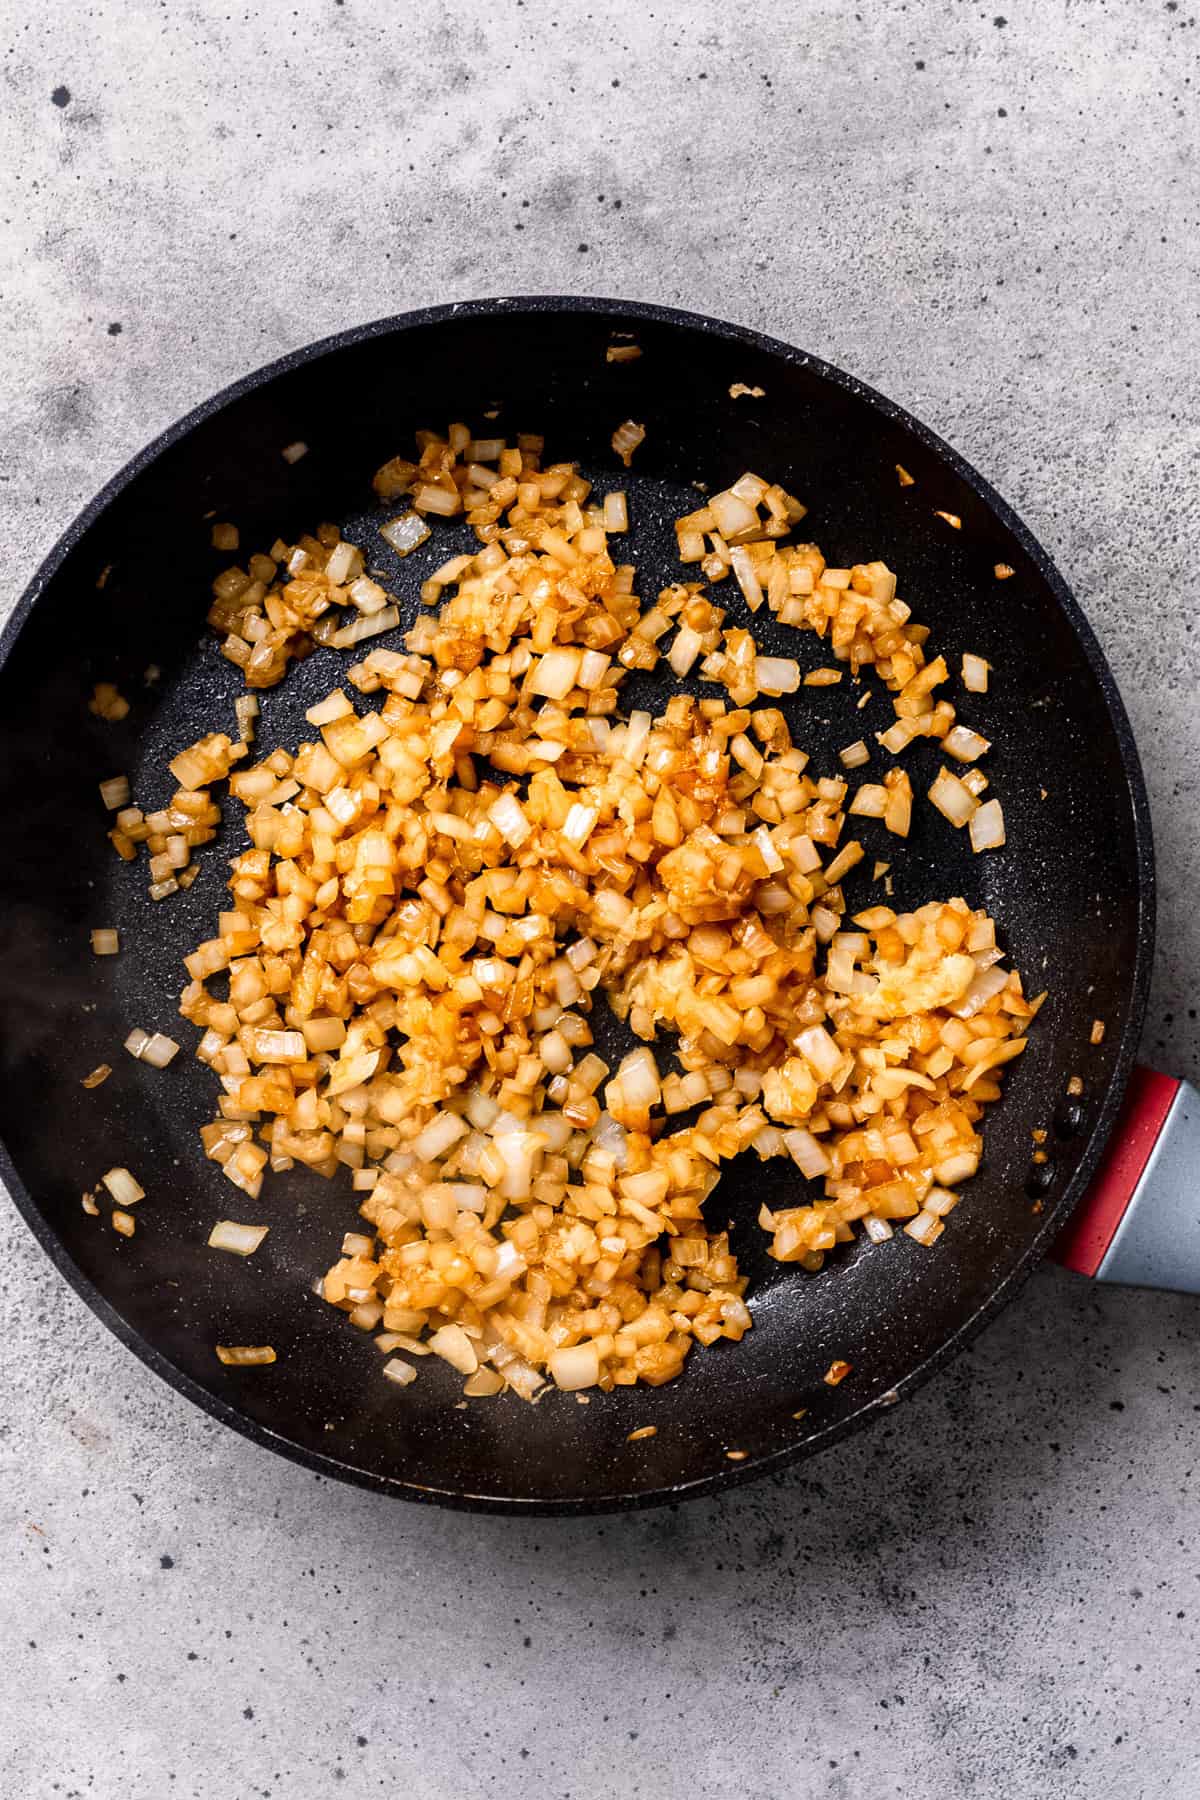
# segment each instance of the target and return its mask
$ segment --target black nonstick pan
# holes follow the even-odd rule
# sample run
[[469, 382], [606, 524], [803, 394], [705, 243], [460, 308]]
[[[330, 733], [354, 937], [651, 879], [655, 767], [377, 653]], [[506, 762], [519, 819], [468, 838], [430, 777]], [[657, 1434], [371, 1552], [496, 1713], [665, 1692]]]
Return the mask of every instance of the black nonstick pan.
[[[710, 319], [620, 301], [545, 299], [485, 301], [415, 313], [348, 332], [284, 359], [203, 405], [135, 459], [81, 514], [38, 573], [0, 639], [0, 815], [6, 822], [0, 945], [0, 1174], [56, 1266], [130, 1349], [214, 1416], [313, 1469], [401, 1496], [492, 1509], [578, 1511], [677, 1499], [773, 1469], [826, 1446], [927, 1377], [1008, 1298], [1083, 1195], [1117, 1114], [1142, 1022], [1153, 939], [1153, 865], [1145, 794], [1127, 719], [1089, 625], [1044, 552], [990, 486], [929, 430], [855, 380], [786, 345]], [[421, 427], [463, 418], [477, 427], [496, 408], [495, 432], [537, 431], [592, 479], [628, 490], [643, 597], [678, 575], [671, 519], [697, 505], [694, 480], [720, 487], [752, 468], [804, 499], [805, 529], [835, 564], [883, 557], [953, 668], [966, 650], [993, 663], [992, 690], [961, 711], [996, 744], [987, 766], [1007, 820], [1007, 848], [980, 856], [923, 801], [901, 853], [879, 833], [899, 907], [960, 894], [993, 913], [1029, 991], [1050, 996], [985, 1128], [985, 1161], [939, 1244], [929, 1251], [906, 1238], [848, 1247], [815, 1276], [770, 1262], [755, 1215], [800, 1180], [752, 1157], [732, 1166], [711, 1201], [750, 1276], [754, 1327], [742, 1343], [696, 1351], [675, 1383], [595, 1395], [587, 1408], [553, 1392], [532, 1410], [513, 1395], [458, 1406], [462, 1382], [433, 1358], [404, 1393], [379, 1378], [379, 1351], [309, 1290], [357, 1219], [350, 1187], [299, 1171], [270, 1180], [254, 1213], [273, 1225], [263, 1249], [244, 1263], [205, 1246], [232, 1193], [197, 1138], [212, 1109], [212, 1076], [189, 1054], [196, 1034], [176, 1016], [184, 953], [213, 931], [237, 834], [231, 818], [190, 889], [157, 906], [109, 846], [97, 782], [126, 771], [141, 805], [165, 803], [167, 758], [208, 730], [231, 729], [241, 680], [204, 627], [209, 583], [224, 562], [208, 545], [212, 516], [237, 523], [246, 551], [333, 519], [360, 542], [393, 510], [375, 506], [369, 477]], [[837, 748], [890, 723], [890, 701], [878, 683], [860, 714], [857, 689], [801, 689], [790, 709], [794, 737], [822, 772], [837, 773]], [[263, 697], [260, 744], [296, 743], [306, 708], [342, 680], [346, 653], [321, 649]], [[81, 1209], [80, 1196], [113, 1163], [131, 1166], [148, 1193], [128, 1242]], [[137, 1063], [120, 1048], [133, 1025], [176, 1034], [188, 1049], [164, 1072]], [[467, 528], [449, 529], [399, 567], [396, 583], [411, 619], [420, 579], [457, 547]], [[762, 612], [755, 633], [808, 668], [829, 659], [817, 638], [782, 628]], [[133, 708], [121, 724], [102, 723], [86, 707], [96, 681], [115, 681]], [[223, 1368], [215, 1343], [273, 1343], [273, 1367]], [[609, 448], [614, 426], [630, 416], [648, 427], [628, 475]], [[937, 752], [919, 742], [905, 757], [919, 795], [935, 774]], [[117, 926], [123, 954], [94, 958], [89, 930]], [[640, 360], [605, 361], [617, 333], [636, 338]], [[872, 841], [850, 903], [869, 904]], [[115, 1073], [93, 1092], [79, 1083], [101, 1061]], [[821, 1379], [835, 1357], [853, 1366], [838, 1388]], [[669, 675], [644, 690], [663, 700]], [[1034, 1129], [1049, 1133], [1036, 1163]]]

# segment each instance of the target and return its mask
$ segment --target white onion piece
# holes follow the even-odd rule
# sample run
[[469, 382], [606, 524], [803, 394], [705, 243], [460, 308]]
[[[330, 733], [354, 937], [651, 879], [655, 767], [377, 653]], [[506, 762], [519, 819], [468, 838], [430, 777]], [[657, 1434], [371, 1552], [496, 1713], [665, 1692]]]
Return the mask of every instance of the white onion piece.
[[595, 1385], [599, 1379], [600, 1371], [598, 1351], [594, 1342], [553, 1351], [548, 1358], [549, 1372], [558, 1389], [565, 1391], [575, 1391]]
[[393, 1357], [383, 1365], [382, 1373], [387, 1379], [400, 1386], [408, 1386], [417, 1379], [417, 1370], [410, 1364], [399, 1358]]
[[372, 616], [382, 611], [389, 601], [389, 596], [386, 590], [376, 582], [365, 576], [360, 576], [349, 586], [349, 596], [352, 603], [360, 613], [366, 616]]
[[499, 1393], [504, 1387], [504, 1378], [495, 1370], [481, 1367], [464, 1383], [463, 1392], [465, 1397], [486, 1397]]
[[207, 1241], [209, 1247], [246, 1257], [254, 1253], [268, 1234], [269, 1227], [265, 1225], [258, 1226], [241, 1224], [230, 1220], [223, 1220], [214, 1225]]
[[631, 715], [620, 754], [623, 759], [637, 768], [642, 762], [652, 726], [651, 713], [644, 711], [635, 711]]
[[972, 980], [960, 1004], [951, 1009], [956, 1017], [967, 1018], [974, 1016], [987, 1002], [1006, 987], [1008, 979], [1007, 973], [994, 965], [978, 972]]
[[814, 907], [811, 914], [811, 919], [819, 941], [828, 942], [837, 931], [840, 923], [838, 915], [823, 907]]
[[504, 1166], [504, 1171], [500, 1184], [500, 1191], [508, 1200], [520, 1200], [528, 1197], [533, 1178], [535, 1165], [542, 1148], [542, 1137], [519, 1128], [497, 1137], [496, 1141]]
[[514, 848], [519, 848], [530, 835], [532, 828], [516, 796], [510, 793], [504, 793], [496, 800], [489, 810], [488, 817], [506, 841]]
[[488, 1190], [479, 1184], [462, 1182], [443, 1183], [444, 1190], [452, 1199], [457, 1211], [482, 1215], [486, 1209]]
[[358, 554], [356, 547], [342, 540], [337, 543], [330, 552], [324, 573], [332, 584], [339, 586], [344, 584], [351, 573]]
[[422, 1222], [428, 1231], [453, 1232], [458, 1210], [448, 1185], [435, 1183], [424, 1189], [420, 1197], [420, 1213]]
[[126, 1167], [118, 1166], [106, 1172], [101, 1178], [103, 1184], [116, 1204], [122, 1207], [129, 1207], [144, 1198], [145, 1191]]
[[461, 1373], [468, 1376], [474, 1373], [479, 1365], [475, 1347], [461, 1326], [448, 1323], [432, 1334], [428, 1340], [430, 1349], [449, 1363]]
[[900, 718], [896, 723], [883, 732], [876, 734], [877, 741], [891, 753], [897, 754], [906, 748], [916, 734], [906, 720]]
[[972, 1151], [965, 1151], [951, 1155], [935, 1166], [934, 1172], [937, 1182], [943, 1187], [952, 1188], [977, 1173], [979, 1161], [979, 1153]]
[[618, 533], [628, 531], [628, 510], [626, 493], [618, 490], [606, 495], [603, 502], [603, 524], [606, 531]]
[[646, 434], [645, 427], [628, 419], [616, 428], [612, 435], [611, 443], [613, 450], [621, 458], [627, 469], [630, 465], [633, 453], [643, 441]]
[[568, 810], [562, 829], [562, 836], [578, 850], [585, 844], [598, 819], [598, 810], [575, 801]]
[[467, 1132], [467, 1125], [459, 1115], [448, 1112], [437, 1113], [412, 1143], [411, 1148], [414, 1155], [422, 1162], [432, 1162], [441, 1156]]
[[764, 599], [762, 588], [754, 565], [747, 550], [743, 547], [735, 547], [730, 554], [730, 564], [739, 587], [751, 610], [756, 611], [762, 606]]
[[955, 724], [942, 740], [942, 747], [946, 754], [961, 762], [973, 762], [988, 751], [991, 747], [990, 742], [980, 734], [961, 724]]
[[560, 648], [550, 651], [542, 657], [533, 674], [529, 689], [533, 694], [555, 700], [564, 699], [576, 685], [576, 679], [579, 672], [582, 655], [579, 649]]
[[528, 1264], [517, 1248], [511, 1241], [505, 1240], [497, 1249], [492, 1279], [516, 1280], [526, 1270]]
[[955, 828], [961, 828], [971, 820], [979, 805], [977, 800], [956, 776], [943, 767], [928, 791], [928, 797], [931, 802]]
[[417, 488], [413, 496], [414, 506], [440, 517], [451, 517], [459, 511], [461, 506], [461, 499], [457, 490], [438, 486], [432, 483], [428, 483]]
[[812, 1178], [828, 1174], [833, 1169], [830, 1159], [818, 1140], [807, 1130], [797, 1128], [783, 1133], [783, 1140], [789, 1154], [805, 1177]]
[[827, 1081], [831, 1079], [841, 1063], [843, 1053], [823, 1026], [814, 1025], [799, 1033], [795, 1040], [795, 1047], [810, 1065], [820, 1080]]
[[883, 818], [887, 809], [888, 791], [883, 785], [864, 783], [856, 791], [849, 804], [848, 813], [853, 816]]
[[984, 659], [974, 654], [966, 653], [962, 659], [962, 679], [964, 687], [970, 692], [979, 693], [987, 693], [990, 664]]
[[586, 691], [593, 692], [602, 685], [611, 665], [611, 657], [601, 652], [593, 650], [585, 650], [581, 658], [575, 685]]
[[130, 785], [127, 777], [123, 775], [105, 781], [99, 784], [99, 791], [106, 810], [117, 811], [127, 807], [130, 799]]
[[216, 1345], [216, 1353], [220, 1361], [227, 1366], [256, 1366], [273, 1364], [277, 1359], [276, 1352], [271, 1345], [247, 1346], [234, 1346]]
[[800, 684], [800, 665], [793, 659], [756, 656], [755, 661], [755, 682], [760, 692], [773, 696], [795, 692]]
[[784, 869], [785, 863], [775, 846], [768, 828], [764, 824], [751, 834], [751, 841], [758, 850], [769, 874], [775, 874]]
[[703, 647], [701, 635], [685, 624], [678, 632], [668, 655], [667, 660], [673, 672], [680, 678], [685, 677], [694, 664]]
[[617, 1073], [625, 1106], [633, 1108], [656, 1105], [661, 1095], [661, 1085], [656, 1062], [650, 1050], [643, 1048], [631, 1053], [620, 1064]]
[[726, 490], [713, 496], [708, 503], [709, 508], [718, 531], [727, 539], [743, 532], [755, 530], [759, 524], [758, 516], [753, 505], [732, 490]]
[[628, 1142], [625, 1128], [607, 1112], [602, 1111], [591, 1136], [595, 1146], [613, 1157], [614, 1164], [619, 1173], [628, 1166]]
[[393, 629], [400, 623], [399, 609], [394, 605], [390, 605], [370, 617], [358, 615], [335, 633], [329, 641], [334, 648], [350, 648], [360, 642]]
[[970, 822], [970, 836], [973, 851], [978, 852], [1003, 846], [1006, 841], [1005, 827], [1002, 810], [998, 800], [993, 799], [979, 805], [978, 810]]
[[417, 513], [410, 511], [387, 522], [379, 528], [381, 537], [400, 555], [404, 556], [424, 543], [431, 535], [430, 527]]
[[306, 722], [319, 728], [331, 723], [338, 719], [350, 716], [354, 711], [354, 707], [342, 689], [336, 689], [323, 700], [308, 709], [305, 714]]
[[493, 1098], [486, 1096], [477, 1088], [473, 1088], [467, 1096], [465, 1114], [471, 1125], [478, 1131], [485, 1131], [492, 1125], [500, 1111], [499, 1105]]

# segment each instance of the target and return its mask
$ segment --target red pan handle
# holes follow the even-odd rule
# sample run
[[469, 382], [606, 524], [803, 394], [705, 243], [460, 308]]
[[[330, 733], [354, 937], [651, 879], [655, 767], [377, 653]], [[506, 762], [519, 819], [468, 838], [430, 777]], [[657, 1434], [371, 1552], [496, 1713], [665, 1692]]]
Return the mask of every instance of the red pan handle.
[[1200, 1293], [1200, 1095], [1187, 1083], [1145, 1068], [1136, 1068], [1103, 1159], [1089, 1189], [1050, 1253], [1066, 1267], [1093, 1278], [1130, 1285]]

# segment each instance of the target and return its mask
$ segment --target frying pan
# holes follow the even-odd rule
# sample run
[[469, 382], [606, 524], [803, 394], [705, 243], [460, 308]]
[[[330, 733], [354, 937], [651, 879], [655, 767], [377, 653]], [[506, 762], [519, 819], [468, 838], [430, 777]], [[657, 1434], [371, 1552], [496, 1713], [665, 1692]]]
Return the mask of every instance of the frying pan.
[[[669, 309], [608, 300], [537, 298], [436, 307], [349, 331], [278, 361], [201, 406], [137, 457], [79, 516], [40, 569], [0, 638], [0, 816], [8, 822], [0, 945], [0, 1170], [19, 1209], [57, 1267], [105, 1323], [154, 1370], [214, 1416], [309, 1468], [406, 1498], [500, 1510], [586, 1511], [679, 1499], [775, 1469], [827, 1446], [927, 1378], [1008, 1299], [1067, 1219], [1096, 1169], [1130, 1073], [1146, 998], [1153, 936], [1153, 864], [1147, 804], [1133, 739], [1113, 679], [1086, 621], [1045, 552], [987, 483], [927, 428], [850, 376], [761, 334]], [[924, 803], [901, 851], [875, 821], [861, 821], [868, 857], [848, 883], [851, 906], [869, 904], [873, 853], [892, 863], [897, 907], [958, 895], [994, 914], [1028, 991], [1050, 995], [985, 1127], [985, 1160], [938, 1246], [858, 1241], [813, 1275], [768, 1259], [757, 1208], [798, 1198], [799, 1175], [750, 1156], [730, 1166], [707, 1209], [732, 1235], [751, 1288], [754, 1328], [742, 1343], [695, 1351], [675, 1383], [594, 1395], [586, 1408], [553, 1391], [533, 1410], [511, 1395], [460, 1405], [460, 1380], [433, 1358], [403, 1394], [381, 1378], [373, 1343], [309, 1291], [357, 1220], [350, 1186], [300, 1170], [270, 1179], [253, 1214], [273, 1227], [262, 1249], [246, 1262], [205, 1248], [212, 1222], [238, 1206], [197, 1138], [214, 1105], [212, 1075], [187, 1053], [157, 1072], [120, 1048], [133, 1025], [193, 1039], [175, 1013], [184, 952], [213, 932], [228, 858], [242, 844], [232, 812], [190, 890], [154, 906], [145, 878], [112, 855], [97, 782], [126, 771], [143, 807], [166, 804], [168, 756], [209, 730], [231, 729], [241, 680], [204, 627], [209, 582], [226, 561], [208, 547], [212, 516], [238, 524], [245, 552], [334, 519], [386, 569], [411, 619], [421, 578], [469, 537], [453, 526], [404, 563], [388, 564], [369, 476], [421, 427], [463, 418], [479, 428], [497, 408], [496, 432], [544, 431], [549, 455], [578, 459], [586, 476], [628, 490], [642, 597], [678, 576], [671, 520], [697, 503], [693, 481], [722, 487], [748, 467], [782, 483], [809, 507], [805, 529], [837, 565], [882, 556], [953, 670], [970, 650], [996, 670], [987, 696], [961, 696], [963, 716], [996, 744], [987, 767], [1006, 814], [1008, 846], [981, 857]], [[847, 684], [793, 696], [792, 732], [821, 772], [837, 773], [836, 749], [891, 722], [889, 696]], [[299, 742], [305, 709], [343, 679], [345, 653], [321, 649], [262, 697], [261, 744]], [[114, 1163], [131, 1167], [147, 1191], [131, 1241], [81, 1210], [80, 1193]], [[759, 613], [754, 630], [769, 650], [817, 667], [828, 649]], [[92, 718], [85, 704], [97, 680], [115, 681], [133, 708], [118, 725]], [[274, 1366], [225, 1369], [215, 1343], [273, 1343]], [[648, 433], [627, 474], [608, 446], [615, 425], [632, 416]], [[918, 740], [905, 759], [919, 794], [937, 771], [936, 747]], [[663, 703], [669, 678], [630, 682], [627, 704]], [[122, 954], [94, 959], [88, 931], [117, 926]], [[636, 337], [641, 359], [608, 364], [614, 334]], [[853, 1366], [838, 1388], [821, 1379], [835, 1357]], [[115, 1072], [92, 1092], [80, 1079], [102, 1061]], [[309, 451], [293, 463], [280, 450], [300, 440]]]

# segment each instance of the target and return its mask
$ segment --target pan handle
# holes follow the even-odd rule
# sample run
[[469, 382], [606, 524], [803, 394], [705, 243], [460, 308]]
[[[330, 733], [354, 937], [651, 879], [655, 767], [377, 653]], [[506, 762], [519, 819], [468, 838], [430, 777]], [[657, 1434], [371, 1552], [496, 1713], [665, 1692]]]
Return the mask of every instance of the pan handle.
[[1078, 1273], [1119, 1284], [1200, 1293], [1200, 1095], [1189, 1083], [1140, 1067], [1135, 1070], [1105, 1154], [1090, 1187], [1050, 1252], [1055, 1260]]

